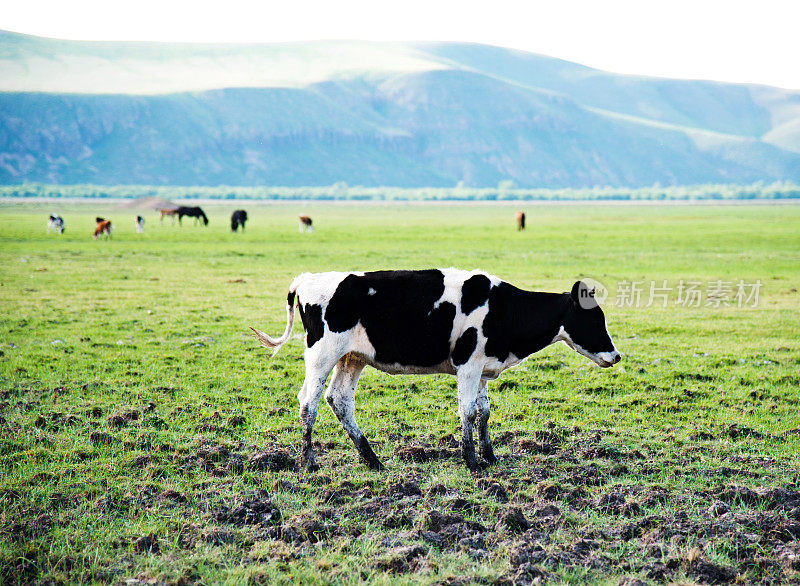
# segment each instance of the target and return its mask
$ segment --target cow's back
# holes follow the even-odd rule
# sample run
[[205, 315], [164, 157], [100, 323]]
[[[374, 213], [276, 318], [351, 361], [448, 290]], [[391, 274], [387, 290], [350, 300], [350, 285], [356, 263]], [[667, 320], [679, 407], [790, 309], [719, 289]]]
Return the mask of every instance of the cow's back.
[[391, 371], [402, 371], [404, 366], [424, 369], [448, 363], [454, 345], [464, 329], [470, 326], [470, 314], [475, 308], [473, 283], [484, 283], [486, 296], [491, 285], [500, 282], [498, 278], [475, 271], [471, 272], [452, 269], [432, 269], [415, 271], [381, 271], [361, 273], [322, 273], [301, 275], [294, 284], [307, 332], [316, 332], [308, 338], [310, 347], [327, 331], [335, 334], [349, 332], [360, 326], [368, 339], [371, 351], [365, 353], [370, 363]]

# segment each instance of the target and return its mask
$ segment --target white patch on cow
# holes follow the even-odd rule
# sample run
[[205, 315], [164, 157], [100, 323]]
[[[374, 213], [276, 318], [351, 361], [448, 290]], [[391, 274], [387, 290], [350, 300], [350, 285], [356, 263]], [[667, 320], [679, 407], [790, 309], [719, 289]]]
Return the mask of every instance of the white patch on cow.
[[435, 307], [445, 301], [453, 303], [456, 308], [456, 313], [451, 334], [450, 343], [451, 353], [460, 337], [470, 328], [475, 327], [477, 334], [477, 340], [476, 347], [466, 364], [455, 367], [449, 362], [453, 370], [467, 370], [480, 372], [479, 378], [485, 380], [494, 380], [505, 370], [521, 363], [521, 359], [512, 354], [504, 361], [486, 355], [485, 350], [487, 339], [483, 333], [483, 324], [489, 312], [489, 299], [466, 315], [461, 310], [461, 299], [464, 282], [475, 275], [484, 275], [490, 280], [490, 288], [499, 285], [502, 281], [497, 277], [479, 270], [465, 271], [450, 268], [441, 270], [445, 276], [445, 290], [441, 298], [435, 303]]
[[323, 306], [323, 313], [331, 298], [335, 293], [341, 282], [349, 275], [363, 276], [364, 272], [326, 272], [324, 273], [304, 273], [295, 278], [290, 286], [289, 290], [296, 293], [299, 299], [302, 304], [317, 304]]
[[332, 373], [329, 385], [325, 392], [325, 398], [331, 408], [352, 440], [357, 443], [363, 435], [359, 428], [354, 416], [355, 412], [355, 390], [360, 374], [366, 363], [354, 354], [347, 354], [338, 361]]
[[359, 322], [355, 327], [348, 331], [343, 333], [348, 339], [348, 347], [354, 352], [362, 356], [367, 360], [373, 360], [376, 354], [376, 350], [371, 342], [363, 325]]
[[476, 269], [471, 271], [467, 271], [452, 268], [440, 269], [444, 276], [444, 283], [445, 289], [440, 299], [434, 305], [434, 309], [442, 303], [446, 301], [452, 303], [460, 309], [461, 296], [464, 282], [475, 275], [482, 275], [488, 278], [490, 282], [490, 287], [494, 287], [502, 282], [498, 277], [492, 275]]
[[376, 290], [374, 288], [370, 287], [368, 290], [368, 295], [370, 295], [371, 296], [376, 294]]
[[517, 366], [522, 363], [525, 359], [520, 359], [512, 353], [509, 353], [509, 355], [505, 361], [501, 361], [494, 357], [484, 357], [484, 365], [482, 374], [482, 378], [486, 380], [493, 380], [499, 377], [502, 372], [510, 368]]
[[444, 290], [441, 297], [435, 302], [432, 309], [438, 308], [442, 303], [447, 302], [451, 303], [457, 308], [459, 307], [461, 295], [461, 290], [463, 283], [470, 274], [468, 272], [452, 268], [440, 269], [444, 276]]
[[562, 325], [551, 343], [561, 341], [577, 352], [593, 361], [601, 367], [607, 367], [611, 366], [617, 362], [620, 355], [616, 348], [610, 352], [592, 353], [573, 341]]
[[[488, 300], [481, 306], [472, 311], [467, 317], [461, 310], [461, 300], [464, 282], [473, 276], [478, 274], [486, 276], [490, 281], [490, 287], [500, 283], [501, 279], [479, 270], [467, 271], [451, 268], [440, 269], [444, 276], [445, 289], [440, 299], [435, 302], [433, 308], [437, 308], [442, 302], [450, 302], [455, 306], [456, 310], [450, 337], [450, 348], [451, 354], [457, 341], [465, 331], [471, 327], [475, 327], [478, 332], [478, 343], [472, 357], [482, 355], [482, 350], [485, 345], [486, 338], [482, 336], [482, 326], [484, 319], [488, 313]], [[469, 362], [473, 363], [473, 357]]]

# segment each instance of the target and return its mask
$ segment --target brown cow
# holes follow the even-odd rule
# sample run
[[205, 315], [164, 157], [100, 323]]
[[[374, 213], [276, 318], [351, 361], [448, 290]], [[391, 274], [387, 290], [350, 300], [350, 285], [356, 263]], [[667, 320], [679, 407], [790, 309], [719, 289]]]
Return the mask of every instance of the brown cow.
[[111, 235], [111, 221], [106, 219], [97, 218], [98, 221], [92, 238], [97, 239], [100, 235], [105, 235], [108, 239]]
[[302, 234], [305, 231], [309, 232], [313, 232], [314, 230], [312, 223], [312, 219], [306, 215], [299, 215], [299, 230]]
[[177, 212], [177, 207], [172, 209], [160, 209], [160, 220], [163, 225], [163, 220], [166, 215], [172, 217], [173, 225], [175, 220]]
[[525, 230], [525, 221], [526, 217], [524, 211], [517, 211], [515, 215], [516, 223], [519, 232]]

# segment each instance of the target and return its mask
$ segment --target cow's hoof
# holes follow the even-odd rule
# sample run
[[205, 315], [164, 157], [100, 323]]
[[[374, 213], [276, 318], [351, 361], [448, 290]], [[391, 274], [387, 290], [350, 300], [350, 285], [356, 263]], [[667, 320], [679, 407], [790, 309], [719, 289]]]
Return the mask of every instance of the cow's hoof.
[[301, 466], [303, 466], [307, 472], [311, 473], [319, 471], [320, 467], [314, 460], [309, 460], [304, 462], [301, 462]]
[[385, 470], [385, 466], [378, 460], [374, 460], [376, 461], [368, 461], [367, 464], [370, 469], [376, 471], [381, 471]]
[[481, 458], [485, 461], [487, 465], [494, 465], [498, 463], [499, 459], [492, 453], [486, 455], [482, 455]]

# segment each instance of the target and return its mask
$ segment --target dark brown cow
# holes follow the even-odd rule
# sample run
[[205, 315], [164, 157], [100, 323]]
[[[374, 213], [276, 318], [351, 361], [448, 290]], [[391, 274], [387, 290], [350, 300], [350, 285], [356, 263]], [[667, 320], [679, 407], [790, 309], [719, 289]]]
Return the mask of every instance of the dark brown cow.
[[314, 230], [312, 223], [312, 219], [306, 215], [299, 215], [299, 229], [301, 233], [305, 232], [305, 231], [309, 232], [313, 232]]
[[517, 211], [515, 215], [516, 224], [517, 224], [518, 231], [525, 231], [525, 223], [526, 217], [524, 211]]

